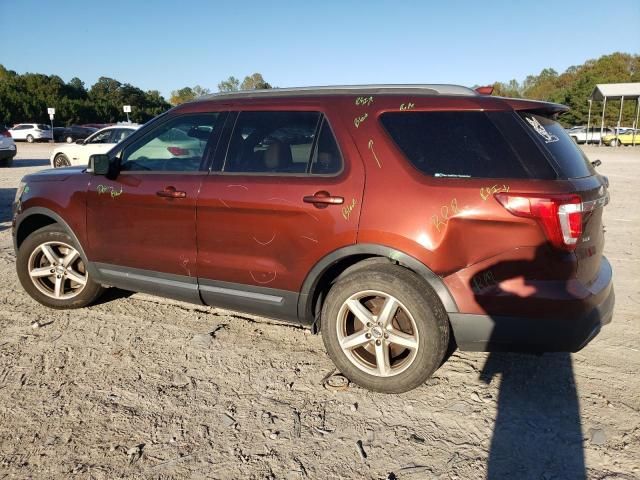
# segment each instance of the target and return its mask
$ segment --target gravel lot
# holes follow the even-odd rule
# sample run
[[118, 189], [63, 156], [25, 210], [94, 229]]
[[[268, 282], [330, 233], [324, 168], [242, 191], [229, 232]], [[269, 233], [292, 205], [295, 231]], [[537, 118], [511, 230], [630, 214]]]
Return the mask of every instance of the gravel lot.
[[589, 158], [604, 161], [599, 170], [610, 177], [612, 200], [606, 211], [607, 240], [606, 253], [614, 268], [617, 302], [614, 320], [587, 348], [577, 354], [548, 354], [538, 356], [457, 352], [424, 386], [406, 394], [386, 396], [351, 386], [344, 391], [324, 388], [322, 379], [334, 370], [319, 338], [302, 329], [240, 314], [114, 290], [98, 305], [78, 311], [53, 311], [40, 306], [24, 293], [16, 277], [10, 226], [10, 204], [21, 176], [47, 166], [50, 144], [18, 144], [19, 154], [12, 168], [0, 170], [0, 324], [0, 478], [202, 478], [301, 479], [305, 478], [434, 479], [512, 478], [517, 479], [640, 479], [640, 232], [640, 148], [586, 148]]

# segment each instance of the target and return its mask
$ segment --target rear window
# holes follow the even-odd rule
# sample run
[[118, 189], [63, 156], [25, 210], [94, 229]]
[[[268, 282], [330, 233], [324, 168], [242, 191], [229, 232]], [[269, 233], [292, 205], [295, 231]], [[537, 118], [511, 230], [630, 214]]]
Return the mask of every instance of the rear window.
[[424, 174], [436, 177], [488, 178], [527, 178], [550, 179], [556, 178], [555, 172], [522, 128], [512, 112], [389, 112], [381, 115], [381, 122], [389, 134], [411, 163]]
[[550, 153], [558, 166], [562, 174], [568, 178], [580, 178], [589, 176], [595, 174], [593, 167], [587, 157], [566, 132], [560, 124], [550, 118], [527, 112], [520, 112], [519, 114], [530, 130], [536, 140], [544, 149]]
[[37, 127], [38, 129], [43, 130], [50, 130], [50, 126], [45, 124], [38, 124]]

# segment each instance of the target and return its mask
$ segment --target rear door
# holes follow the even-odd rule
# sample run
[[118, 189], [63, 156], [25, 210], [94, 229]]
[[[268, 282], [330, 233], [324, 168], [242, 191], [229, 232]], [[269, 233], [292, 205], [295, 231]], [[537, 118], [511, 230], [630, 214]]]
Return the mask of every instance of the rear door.
[[201, 296], [208, 303], [246, 311], [292, 319], [296, 318], [297, 296], [306, 275], [321, 258], [339, 248], [356, 242], [364, 182], [363, 166], [349, 138], [339, 134], [345, 128], [336, 128], [340, 119], [327, 118], [323, 112], [311, 109], [304, 111], [241, 111], [229, 131], [228, 148], [217, 151], [213, 172], [203, 180], [197, 208], [198, 267]]

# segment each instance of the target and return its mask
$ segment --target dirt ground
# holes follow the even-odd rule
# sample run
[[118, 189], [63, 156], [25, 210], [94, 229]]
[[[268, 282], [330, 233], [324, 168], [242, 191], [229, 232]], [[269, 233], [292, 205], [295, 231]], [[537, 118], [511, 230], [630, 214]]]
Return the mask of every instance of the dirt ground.
[[344, 391], [324, 388], [322, 379], [334, 370], [319, 337], [304, 329], [213, 308], [183, 304], [149, 296], [113, 291], [98, 305], [75, 311], [52, 311], [36, 303], [21, 289], [15, 273], [10, 224], [10, 204], [21, 176], [45, 167], [50, 145], [21, 145], [13, 168], [0, 170], [0, 421], [0, 478], [118, 478], [315, 479], [338, 478], [391, 479], [640, 479], [640, 265], [640, 148], [586, 148], [589, 158], [604, 161], [599, 170], [610, 177], [612, 199], [604, 214], [607, 231], [606, 254], [614, 267], [617, 301], [614, 319], [590, 345], [577, 354], [547, 354], [539, 356], [458, 352], [422, 387], [402, 395], [374, 394], [352, 385]]

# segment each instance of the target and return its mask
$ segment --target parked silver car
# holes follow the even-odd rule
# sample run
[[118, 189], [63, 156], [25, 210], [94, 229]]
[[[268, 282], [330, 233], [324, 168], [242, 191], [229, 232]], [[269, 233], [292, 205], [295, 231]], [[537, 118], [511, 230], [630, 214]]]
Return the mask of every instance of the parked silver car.
[[9, 131], [5, 128], [0, 126], [0, 166], [5, 167], [10, 167], [17, 152], [15, 143]]

